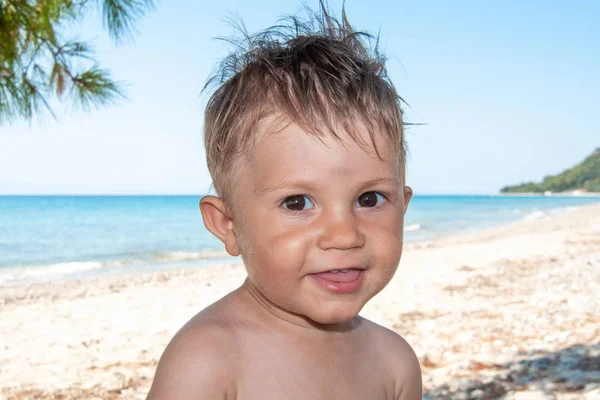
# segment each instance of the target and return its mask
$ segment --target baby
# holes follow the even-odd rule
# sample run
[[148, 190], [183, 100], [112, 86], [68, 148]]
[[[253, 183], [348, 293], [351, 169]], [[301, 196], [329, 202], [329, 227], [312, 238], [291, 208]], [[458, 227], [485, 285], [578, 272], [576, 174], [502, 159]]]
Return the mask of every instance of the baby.
[[279, 26], [246, 38], [247, 51], [229, 57], [222, 65], [219, 86], [208, 102], [205, 117], [205, 140], [208, 165], [218, 196], [204, 196], [199, 203], [206, 228], [223, 242], [229, 255], [241, 255], [248, 274], [241, 287], [194, 316], [174, 337], [161, 358], [148, 399], [303, 399], [393, 399], [416, 400], [423, 396], [419, 363], [410, 346], [397, 334], [358, 315], [363, 306], [389, 283], [400, 261], [403, 244], [403, 218], [413, 191], [405, 183], [405, 154], [401, 100], [387, 76], [382, 55], [368, 47], [371, 36], [353, 31], [345, 16], [340, 22], [323, 9], [304, 23], [293, 17], [290, 28]]

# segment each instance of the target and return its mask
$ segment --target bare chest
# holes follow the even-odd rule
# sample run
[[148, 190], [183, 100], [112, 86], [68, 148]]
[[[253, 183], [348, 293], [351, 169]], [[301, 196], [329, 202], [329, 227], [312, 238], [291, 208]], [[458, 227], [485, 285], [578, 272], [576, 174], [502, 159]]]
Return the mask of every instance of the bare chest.
[[236, 388], [237, 400], [250, 400], [259, 399], [263, 400], [278, 399], [328, 400], [337, 399], [351, 400], [355, 399], [392, 400], [394, 388], [392, 376], [377, 355], [370, 353], [359, 347], [344, 347], [321, 349], [288, 348], [284, 346], [258, 346], [246, 354], [240, 355], [238, 371], [242, 371]]

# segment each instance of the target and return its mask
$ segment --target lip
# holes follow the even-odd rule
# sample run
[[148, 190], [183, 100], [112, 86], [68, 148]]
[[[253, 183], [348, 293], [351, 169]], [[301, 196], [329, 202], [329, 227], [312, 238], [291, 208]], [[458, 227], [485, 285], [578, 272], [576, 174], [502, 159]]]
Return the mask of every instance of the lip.
[[[344, 294], [353, 293], [358, 291], [362, 285], [365, 273], [365, 269], [361, 268], [344, 268], [356, 272], [348, 272], [356, 275], [356, 278], [352, 277], [351, 280], [335, 281], [328, 278], [333, 270], [324, 271], [319, 273], [314, 273], [309, 275], [318, 285], [333, 293]], [[343, 274], [341, 271], [339, 274]]]

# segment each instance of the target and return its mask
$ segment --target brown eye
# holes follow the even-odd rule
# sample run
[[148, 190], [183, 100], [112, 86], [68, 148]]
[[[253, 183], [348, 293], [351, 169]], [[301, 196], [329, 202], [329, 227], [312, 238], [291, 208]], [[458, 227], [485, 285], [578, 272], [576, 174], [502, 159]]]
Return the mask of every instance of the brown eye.
[[361, 195], [357, 200], [357, 205], [360, 207], [374, 207], [380, 205], [385, 199], [383, 195], [379, 193], [370, 191], [372, 192], [367, 192]]
[[300, 211], [311, 208], [315, 208], [312, 202], [306, 195], [294, 195], [289, 197], [288, 197], [283, 201], [282, 206], [287, 209], [293, 211]]

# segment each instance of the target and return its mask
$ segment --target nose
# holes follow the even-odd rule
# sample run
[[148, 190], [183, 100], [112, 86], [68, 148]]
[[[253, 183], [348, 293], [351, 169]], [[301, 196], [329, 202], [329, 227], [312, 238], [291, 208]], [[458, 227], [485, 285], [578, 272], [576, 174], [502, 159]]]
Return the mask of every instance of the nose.
[[321, 221], [322, 226], [321, 233], [318, 242], [319, 247], [323, 249], [338, 249], [342, 250], [363, 247], [365, 239], [364, 235], [360, 230], [360, 225], [356, 215], [350, 210], [326, 213], [321, 216]]

